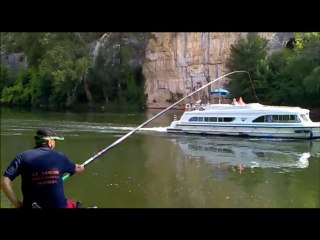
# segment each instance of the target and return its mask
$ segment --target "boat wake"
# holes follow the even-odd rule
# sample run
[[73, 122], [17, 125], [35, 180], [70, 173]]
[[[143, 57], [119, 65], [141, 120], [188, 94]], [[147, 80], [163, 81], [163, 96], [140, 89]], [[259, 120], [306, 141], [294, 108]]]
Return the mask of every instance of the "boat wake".
[[[133, 131], [138, 126], [128, 126], [120, 125], [113, 123], [99, 123], [87, 122], [65, 121], [50, 121], [50, 127], [54, 129], [63, 135], [68, 136], [68, 135], [77, 136], [81, 134], [89, 133], [114, 134], [124, 134], [130, 131]], [[7, 120], [3, 120], [1, 125], [1, 135], [17, 135], [32, 134], [35, 130], [34, 126], [42, 127], [42, 123], [38, 120], [30, 119], [26, 120], [22, 123], [13, 119], [9, 119]], [[151, 133], [162, 133], [166, 132], [167, 127], [145, 127], [140, 129], [135, 133], [139, 134], [144, 133], [146, 134]]]
[[154, 127], [150, 128], [142, 128], [138, 131], [154, 132], [158, 132], [162, 133], [167, 132], [167, 127]]

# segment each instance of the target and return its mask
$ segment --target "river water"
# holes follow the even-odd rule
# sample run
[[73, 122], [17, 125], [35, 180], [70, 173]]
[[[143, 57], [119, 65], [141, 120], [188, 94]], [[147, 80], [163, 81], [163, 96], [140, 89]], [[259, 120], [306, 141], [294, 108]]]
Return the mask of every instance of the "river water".
[[[97, 206], [101, 208], [320, 208], [320, 140], [289, 140], [283, 141], [242, 138], [189, 135], [167, 134], [165, 129], [173, 119], [174, 114], [182, 114], [177, 110], [170, 110], [157, 118], [87, 165], [84, 172], [73, 176], [64, 182], [66, 197], [75, 200], [81, 200], [84, 206]], [[82, 163], [124, 135], [155, 115], [162, 110], [150, 110], [142, 114], [106, 113], [83, 113], [24, 110], [1, 108], [1, 173], [18, 152], [34, 147], [33, 136], [37, 128], [47, 126], [52, 128], [65, 137], [65, 141], [57, 141], [56, 150], [64, 152], [73, 162]], [[1, 191], [1, 208], [9, 208], [10, 204]], [[20, 195], [20, 177], [13, 182], [14, 188]]]

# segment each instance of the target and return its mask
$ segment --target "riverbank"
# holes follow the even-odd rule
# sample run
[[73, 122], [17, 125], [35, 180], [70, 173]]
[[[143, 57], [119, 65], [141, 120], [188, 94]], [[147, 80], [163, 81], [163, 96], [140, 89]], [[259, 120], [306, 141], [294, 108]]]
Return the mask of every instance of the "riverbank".
[[[66, 111], [75, 112], [98, 112], [102, 113], [107, 112], [142, 112], [150, 109], [150, 110], [154, 109], [163, 110], [167, 108], [173, 104], [152, 104], [152, 106], [146, 106], [142, 109], [135, 105], [122, 104], [118, 103], [113, 103], [106, 105], [96, 104], [92, 106], [89, 106], [85, 104], [79, 104], [76, 106], [66, 108], [52, 107], [39, 107], [39, 108], [23, 106], [1, 106], [10, 109], [37, 110], [35, 109], [42, 110], [46, 110], [60, 112]], [[310, 118], [314, 121], [320, 121], [320, 107], [312, 108], [304, 107], [310, 110]], [[185, 110], [185, 104], [181, 103], [171, 108], [172, 109], [181, 110]]]

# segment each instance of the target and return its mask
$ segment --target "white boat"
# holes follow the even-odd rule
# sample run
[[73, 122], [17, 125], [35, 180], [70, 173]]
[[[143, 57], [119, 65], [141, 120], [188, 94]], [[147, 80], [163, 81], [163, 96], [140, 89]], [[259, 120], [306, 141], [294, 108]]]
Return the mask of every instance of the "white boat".
[[270, 106], [257, 103], [241, 104], [202, 104], [198, 102], [194, 105], [190, 104], [186, 104], [186, 108], [180, 119], [174, 119], [170, 126], [166, 129], [168, 133], [208, 134], [224, 136], [258, 137], [267, 138], [281, 138], [304, 139], [315, 139], [320, 138], [320, 122], [313, 122], [309, 116], [309, 110], [298, 107], [280, 106]]

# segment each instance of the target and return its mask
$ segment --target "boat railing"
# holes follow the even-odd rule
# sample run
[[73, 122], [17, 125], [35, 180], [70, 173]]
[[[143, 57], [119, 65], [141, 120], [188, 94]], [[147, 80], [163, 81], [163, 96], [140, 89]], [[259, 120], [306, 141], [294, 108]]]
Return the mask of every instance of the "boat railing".
[[185, 105], [185, 111], [192, 111], [199, 110], [199, 111], [212, 109], [212, 108], [216, 109], [217, 108], [221, 109], [228, 108], [250, 109], [261, 108], [262, 106], [264, 106], [259, 103], [251, 103], [239, 105], [235, 105], [231, 103], [217, 104], [208, 103], [206, 104], [202, 103], [198, 103], [192, 104], [194, 103], [189, 103]]
[[193, 111], [198, 110], [200, 111], [205, 110], [206, 106], [206, 104], [200, 103], [194, 103], [196, 104], [189, 103], [191, 104], [186, 104], [185, 109], [185, 111]]

